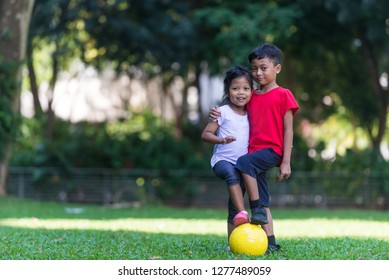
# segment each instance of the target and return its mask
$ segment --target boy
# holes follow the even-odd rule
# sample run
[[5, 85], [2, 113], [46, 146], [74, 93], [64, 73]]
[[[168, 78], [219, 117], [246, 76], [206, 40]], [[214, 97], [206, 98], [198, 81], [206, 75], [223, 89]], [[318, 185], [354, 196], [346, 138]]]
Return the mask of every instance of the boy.
[[[282, 56], [282, 52], [279, 48], [272, 44], [262, 44], [257, 47], [249, 54], [248, 58], [251, 65], [251, 72], [254, 79], [260, 87], [253, 92], [251, 100], [247, 105], [247, 110], [249, 118], [250, 130], [248, 154], [244, 155], [239, 158], [235, 167], [241, 172], [245, 186], [257, 185], [259, 192], [259, 200], [255, 201], [250, 201], [250, 208], [258, 207], [263, 209], [267, 223], [262, 226], [268, 237], [269, 243], [267, 253], [280, 250], [280, 246], [276, 242], [273, 229], [273, 222], [269, 205], [270, 200], [267, 177], [267, 171], [272, 168], [278, 166], [279, 168], [279, 180], [288, 179], [291, 173], [290, 161], [292, 148], [293, 136], [293, 117], [299, 107], [293, 95], [290, 90], [278, 86], [276, 79], [281, 70]], [[218, 114], [216, 113], [217, 109], [211, 109], [210, 118], [214, 119]]]

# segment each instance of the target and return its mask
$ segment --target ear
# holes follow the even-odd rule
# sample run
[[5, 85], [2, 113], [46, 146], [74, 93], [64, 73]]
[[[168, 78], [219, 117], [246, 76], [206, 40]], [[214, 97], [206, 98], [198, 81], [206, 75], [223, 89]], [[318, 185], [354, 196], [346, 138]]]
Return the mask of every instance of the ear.
[[276, 72], [278, 75], [281, 71], [281, 67], [282, 68], [281, 64], [277, 64], [275, 67]]

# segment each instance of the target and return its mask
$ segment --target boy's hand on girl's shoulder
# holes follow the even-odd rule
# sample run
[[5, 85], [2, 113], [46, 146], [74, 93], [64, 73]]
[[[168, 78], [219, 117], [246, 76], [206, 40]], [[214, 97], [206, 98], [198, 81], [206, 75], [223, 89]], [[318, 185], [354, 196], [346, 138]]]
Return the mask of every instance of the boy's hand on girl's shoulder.
[[221, 115], [220, 108], [217, 106], [210, 108], [209, 119], [212, 122], [218, 121], [217, 120], [220, 116]]

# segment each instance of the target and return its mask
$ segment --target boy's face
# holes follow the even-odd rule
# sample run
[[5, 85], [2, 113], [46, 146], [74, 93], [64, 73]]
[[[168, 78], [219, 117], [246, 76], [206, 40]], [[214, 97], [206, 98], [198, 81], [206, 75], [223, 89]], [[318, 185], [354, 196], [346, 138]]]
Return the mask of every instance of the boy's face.
[[280, 73], [281, 69], [281, 65], [280, 64], [274, 65], [273, 61], [268, 58], [265, 58], [261, 59], [255, 59], [251, 61], [251, 71], [253, 78], [261, 87], [266, 86], [272, 83], [273, 82], [275, 82], [277, 74]]

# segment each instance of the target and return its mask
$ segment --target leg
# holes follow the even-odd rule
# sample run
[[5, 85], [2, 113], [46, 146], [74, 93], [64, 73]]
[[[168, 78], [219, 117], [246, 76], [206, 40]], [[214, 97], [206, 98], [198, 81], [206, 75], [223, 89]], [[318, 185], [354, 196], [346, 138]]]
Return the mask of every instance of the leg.
[[229, 194], [230, 200], [237, 211], [239, 212], [244, 210], [244, 206], [243, 193], [242, 188], [240, 184], [241, 180], [241, 176], [240, 172], [236, 169], [232, 163], [222, 160], [214, 165], [213, 169], [215, 174], [221, 179], [225, 180]]
[[[261, 206], [268, 207], [269, 201], [269, 195], [266, 174], [268, 170], [276, 166], [282, 158], [271, 149], [262, 149], [240, 157], [237, 162], [235, 167], [241, 172], [248, 191], [252, 195], [255, 200], [257, 192], [253, 191], [254, 185], [258, 190], [260, 201]], [[256, 182], [257, 180], [262, 182]]]
[[232, 202], [231, 198], [229, 198], [228, 203], [228, 209], [227, 226], [227, 242], [229, 245], [229, 239], [232, 232], [236, 227], [233, 223], [234, 216], [235, 217], [238, 213], [238, 212], [235, 208]]
[[235, 227], [243, 223], [248, 222], [248, 217], [247, 212], [244, 211], [244, 198], [245, 188], [240, 184], [242, 180], [240, 172], [236, 169], [232, 163], [223, 160], [218, 162], [214, 165], [213, 170], [216, 176], [224, 180], [225, 180], [228, 190], [229, 194], [228, 209], [227, 228], [227, 232], [228, 238]]
[[271, 236], [274, 235], [273, 222], [272, 216], [271, 213], [270, 208], [266, 207], [265, 208], [267, 212], [268, 224], [265, 224], [261, 226], [267, 235], [267, 236]]
[[[244, 182], [249, 196], [250, 202], [250, 207], [252, 212], [251, 223], [261, 225], [268, 223], [267, 216], [267, 211], [263, 207], [268, 205], [266, 204], [262, 204], [262, 201], [269, 201], [268, 192], [264, 192], [259, 189], [260, 184], [258, 184], [257, 179], [257, 174], [264, 174], [266, 177], [266, 171], [271, 168], [275, 166], [281, 158], [270, 149], [264, 149], [243, 156], [239, 158], [235, 167], [241, 171]], [[275, 154], [275, 157], [269, 157], [269, 153], [271, 155]]]
[[259, 225], [263, 225], [268, 223], [267, 214], [265, 209], [261, 208], [259, 190], [257, 180], [251, 176], [243, 172], [242, 171], [242, 176], [248, 193], [251, 211], [252, 214], [251, 219], [251, 223]]
[[228, 188], [229, 196], [235, 208], [238, 212], [243, 211], [245, 210], [244, 203], [243, 195], [241, 186], [238, 183], [237, 185], [229, 186]]
[[271, 213], [269, 206], [270, 202], [268, 198], [269, 198], [267, 177], [266, 173], [261, 173], [257, 175], [258, 191], [260, 193], [260, 197], [261, 197], [260, 203], [265, 209], [267, 213], [268, 219], [268, 224], [262, 226], [263, 230], [266, 232], [267, 236], [269, 236], [274, 235], [273, 222], [272, 216]]
[[245, 210], [244, 203], [243, 194], [241, 186], [239, 184], [237, 185], [230, 186], [228, 187], [230, 199], [237, 213], [234, 217], [233, 220], [233, 224], [234, 226], [238, 226], [242, 224], [250, 222], [249, 221], [248, 214]]
[[[269, 201], [263, 200], [261, 200], [261, 205], [263, 205], [266, 210], [267, 214], [268, 222], [267, 224], [262, 225], [262, 227], [266, 234], [268, 238], [268, 248], [266, 252], [266, 254], [270, 254], [272, 252], [279, 251], [281, 247], [281, 246], [276, 243], [276, 240], [274, 232], [273, 221], [271, 211], [269, 207]], [[264, 194], [268, 193], [268, 186], [267, 181], [266, 174], [258, 174], [257, 179], [259, 192]], [[266, 194], [262, 196], [266, 197]]]
[[[256, 178], [258, 191], [260, 200], [259, 204], [266, 211], [268, 223], [262, 225], [262, 227], [267, 234], [269, 243], [268, 248], [268, 253], [272, 251], [278, 251], [280, 247], [275, 240], [274, 232], [272, 215], [270, 210], [269, 205], [270, 198], [266, 172], [273, 167], [277, 166], [277, 165], [282, 158], [271, 149], [263, 149], [241, 157], [238, 161], [236, 167], [238, 169], [243, 173], [247, 173], [247, 176], [243, 175], [243, 178], [247, 178], [249, 174], [253, 179]], [[248, 181], [252, 183], [252, 179]]]
[[249, 196], [250, 207], [251, 211], [251, 223], [257, 225], [263, 225], [268, 223], [266, 211], [262, 206], [260, 203], [260, 197], [257, 180], [249, 175], [243, 172], [242, 173], [243, 180], [246, 186], [247, 192]]
[[[231, 196], [228, 201], [228, 208], [227, 227], [227, 234], [228, 240], [226, 241], [229, 241], [229, 238], [232, 232], [232, 231], [238, 226], [234, 225], [234, 219], [237, 215], [239, 213], [235, 207], [232, 201]], [[241, 188], [242, 197], [244, 197], [245, 193], [245, 187], [239, 185]]]
[[257, 180], [251, 176], [247, 174], [242, 172], [242, 175], [244, 183], [246, 187], [247, 192], [250, 200], [259, 200], [259, 193], [257, 185]]
[[227, 223], [227, 230], [228, 236], [228, 240], [229, 242], [229, 238], [233, 230], [236, 228], [233, 224]]

